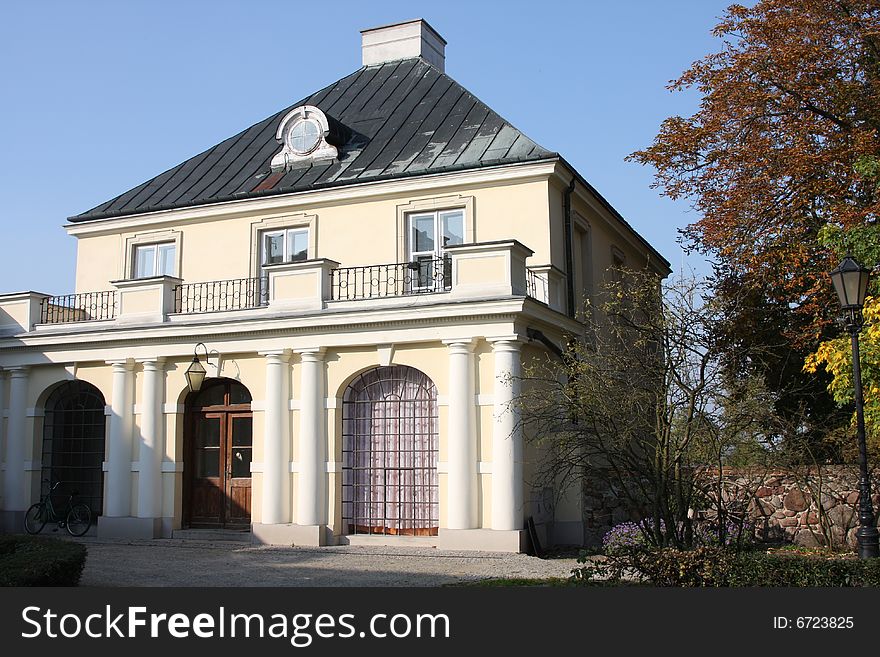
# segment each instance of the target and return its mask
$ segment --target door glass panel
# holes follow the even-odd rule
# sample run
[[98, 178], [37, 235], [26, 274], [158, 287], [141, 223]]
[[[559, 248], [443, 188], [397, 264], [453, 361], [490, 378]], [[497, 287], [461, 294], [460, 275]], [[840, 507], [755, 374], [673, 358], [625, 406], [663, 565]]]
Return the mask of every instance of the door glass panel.
[[202, 390], [193, 404], [194, 407], [219, 406], [224, 405], [225, 391], [226, 387], [223, 385], [213, 385]]
[[432, 287], [435, 275], [434, 268], [434, 260], [433, 256], [419, 256], [415, 259], [418, 264], [418, 268], [414, 271], [415, 275], [413, 283], [413, 288], [423, 288]]
[[221, 466], [220, 461], [221, 419], [214, 417], [199, 417], [197, 421], [197, 440], [196, 444], [197, 476], [201, 478], [219, 477]]
[[235, 447], [251, 447], [252, 443], [252, 417], [232, 417], [232, 445]]
[[239, 404], [250, 403], [252, 399], [250, 394], [246, 387], [238, 383], [230, 383], [230, 404]]
[[283, 262], [284, 238], [283, 233], [272, 233], [264, 235], [264, 260], [263, 264], [273, 264]]
[[202, 448], [197, 450], [197, 476], [200, 478], [215, 478], [220, 476], [220, 451], [219, 447], [216, 448], [211, 447], [207, 448]]
[[220, 444], [220, 418], [210, 417], [212, 418], [199, 418], [198, 439], [197, 448], [215, 447], [219, 448]]
[[237, 478], [251, 478], [250, 466], [252, 457], [252, 448], [232, 447], [232, 477]]
[[135, 252], [135, 265], [134, 278], [143, 278], [155, 276], [155, 255], [156, 245], [149, 246], [144, 246], [136, 247]]
[[444, 247], [448, 246], [464, 244], [464, 225], [463, 214], [460, 210], [455, 212], [442, 213], [441, 217], [443, 224]]
[[433, 251], [435, 247], [434, 224], [434, 219], [433, 215], [422, 215], [411, 217], [412, 231], [412, 253], [420, 253]]
[[306, 260], [308, 256], [308, 230], [298, 230], [288, 232], [288, 259], [293, 262], [297, 261]]
[[158, 255], [159, 263], [159, 269], [158, 274], [161, 275], [173, 276], [175, 272], [175, 259], [176, 249], [174, 244], [163, 244], [158, 247], [159, 251]]
[[237, 478], [251, 478], [250, 466], [252, 455], [252, 417], [231, 417], [232, 426], [231, 449], [231, 465], [232, 477]]

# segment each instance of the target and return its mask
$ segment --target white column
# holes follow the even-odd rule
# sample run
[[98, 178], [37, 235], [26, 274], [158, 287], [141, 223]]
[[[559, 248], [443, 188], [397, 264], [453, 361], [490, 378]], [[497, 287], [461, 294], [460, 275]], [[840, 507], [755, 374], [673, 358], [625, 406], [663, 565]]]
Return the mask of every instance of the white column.
[[325, 509], [326, 468], [324, 418], [325, 413], [324, 404], [325, 394], [324, 385], [324, 349], [309, 349], [298, 351], [301, 356], [300, 417], [299, 435], [297, 504], [295, 520], [297, 525], [323, 525], [327, 523]]
[[521, 387], [520, 383], [521, 369], [520, 350], [521, 344], [515, 339], [492, 340], [494, 360], [494, 373], [495, 379], [493, 395], [494, 405], [493, 419], [492, 502], [492, 530], [522, 530], [523, 516], [522, 433], [519, 410], [517, 405]]
[[137, 516], [141, 518], [160, 518], [162, 514], [162, 485], [161, 464], [164, 451], [164, 415], [163, 411], [165, 375], [163, 357], [143, 361], [143, 369], [144, 377], [142, 390], [141, 415], [141, 440], [139, 461], [140, 465], [138, 481], [138, 501]]
[[105, 514], [109, 517], [127, 517], [131, 515], [131, 473], [133, 416], [132, 411], [133, 373], [134, 360], [112, 361], [112, 391], [110, 423], [108, 441], [108, 467], [106, 479], [106, 503]]
[[290, 471], [289, 394], [288, 389], [290, 353], [286, 350], [281, 351], [264, 353], [266, 360], [266, 390], [264, 414], [265, 435], [263, 449], [262, 524], [282, 524], [291, 521], [288, 507]]
[[26, 509], [29, 501], [25, 491], [24, 462], [26, 435], [26, 422], [28, 379], [28, 366], [9, 368], [11, 381], [10, 386], [9, 408], [6, 438], [6, 465], [4, 481], [4, 509], [11, 511], [22, 511]]
[[475, 428], [476, 414], [473, 357], [474, 341], [445, 341], [449, 348], [450, 375], [449, 380], [447, 453], [448, 467], [448, 502], [447, 523], [448, 529], [470, 529], [476, 527], [477, 489], [476, 432]]

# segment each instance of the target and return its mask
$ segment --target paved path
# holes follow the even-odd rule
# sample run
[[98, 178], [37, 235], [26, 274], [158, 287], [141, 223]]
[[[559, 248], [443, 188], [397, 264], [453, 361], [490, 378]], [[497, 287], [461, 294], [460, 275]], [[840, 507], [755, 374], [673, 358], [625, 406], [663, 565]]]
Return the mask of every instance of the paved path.
[[459, 552], [422, 548], [363, 546], [342, 546], [318, 548], [271, 547], [220, 541], [210, 542], [194, 540], [111, 541], [92, 538], [78, 539], [88, 547], [88, 558], [81, 582], [85, 586], [430, 586], [495, 577], [542, 578], [547, 577], [567, 577], [576, 563], [575, 559], [556, 559], [544, 560], [519, 554]]

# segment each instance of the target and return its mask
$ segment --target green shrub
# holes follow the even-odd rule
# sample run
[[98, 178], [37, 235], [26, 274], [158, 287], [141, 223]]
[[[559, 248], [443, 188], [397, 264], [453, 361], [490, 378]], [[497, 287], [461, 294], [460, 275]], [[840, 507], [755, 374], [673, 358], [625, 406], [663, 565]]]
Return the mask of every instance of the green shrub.
[[690, 587], [721, 586], [729, 577], [736, 556], [734, 552], [718, 547], [702, 547], [692, 550], [680, 550], [671, 548], [655, 550], [641, 554], [636, 566], [650, 583], [656, 586]]
[[880, 558], [862, 561], [863, 578], [862, 582], [862, 586], [880, 587]]
[[609, 556], [603, 561], [582, 561], [587, 564], [573, 571], [573, 579], [583, 582], [600, 579], [612, 582], [638, 581], [656, 586], [683, 587], [876, 587], [880, 586], [880, 559], [860, 560], [851, 558], [757, 552], [737, 552], [719, 547], [702, 547], [694, 550], [658, 549], [647, 549]]
[[829, 587], [880, 586], [880, 559], [873, 559], [865, 561], [848, 558], [827, 558], [805, 555], [746, 553], [735, 560], [735, 567], [730, 574], [727, 586], [754, 586]]
[[11, 535], [0, 536], [0, 586], [76, 586], [79, 582], [85, 563], [86, 555], [86, 547], [78, 543], [43, 537]]

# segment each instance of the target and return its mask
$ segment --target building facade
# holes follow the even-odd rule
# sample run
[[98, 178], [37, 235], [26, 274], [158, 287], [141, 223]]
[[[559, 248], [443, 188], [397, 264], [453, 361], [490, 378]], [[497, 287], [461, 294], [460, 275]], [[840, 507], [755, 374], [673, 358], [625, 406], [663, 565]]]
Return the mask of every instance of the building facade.
[[[469, 549], [522, 550], [526, 519], [538, 518], [546, 540], [573, 543], [582, 538], [581, 510], [577, 498], [551, 508], [529, 482], [530, 454], [514, 406], [523, 361], [546, 353], [580, 328], [574, 318], [579, 303], [614, 264], [652, 268], [663, 277], [669, 266], [563, 158], [530, 140], [444, 73], [445, 41], [423, 20], [363, 31], [363, 68], [184, 163], [81, 215], [71, 217], [65, 229], [77, 240], [76, 293], [60, 296], [29, 292], [0, 295], [0, 399], [3, 403], [1, 517], [7, 529], [20, 530], [24, 512], [45, 490], [44, 480], [61, 480], [63, 489], [76, 488], [98, 514], [97, 533], [104, 536], [169, 537], [182, 528], [250, 529], [254, 540], [270, 544], [405, 543]], [[191, 392], [185, 374], [196, 358], [207, 374], [200, 390]]]

